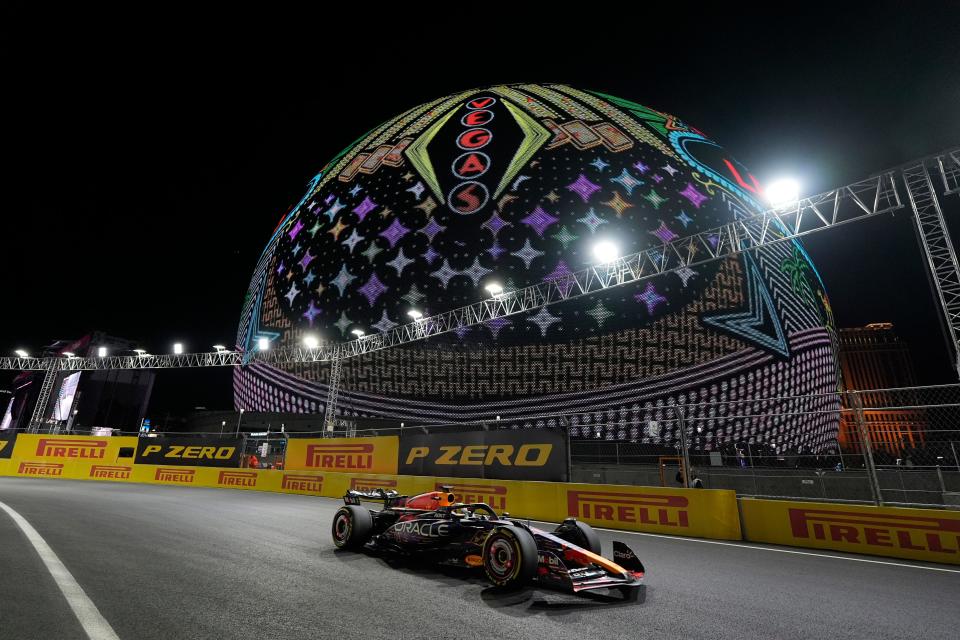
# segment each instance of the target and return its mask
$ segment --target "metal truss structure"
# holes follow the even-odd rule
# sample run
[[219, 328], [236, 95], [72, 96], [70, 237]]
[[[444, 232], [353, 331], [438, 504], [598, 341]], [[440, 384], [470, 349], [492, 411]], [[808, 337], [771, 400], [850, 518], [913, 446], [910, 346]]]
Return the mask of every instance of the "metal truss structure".
[[46, 370], [149, 369], [220, 366], [240, 366], [255, 361], [277, 364], [331, 362], [331, 371], [325, 423], [333, 424], [339, 388], [339, 373], [343, 359], [415, 342], [467, 327], [518, 314], [718, 260], [780, 242], [790, 241], [808, 234], [902, 209], [905, 205], [898, 188], [898, 177], [902, 177], [923, 239], [924, 247], [956, 349], [960, 332], [960, 271], [929, 171], [932, 166], [940, 173], [944, 195], [960, 193], [960, 147], [917, 160], [880, 174], [782, 207], [738, 219], [713, 229], [682, 238], [573, 273], [502, 294], [472, 304], [349, 341], [321, 344], [315, 348], [298, 347], [246, 352], [225, 350], [214, 353], [96, 357], [26, 358], [0, 357], [0, 370]]

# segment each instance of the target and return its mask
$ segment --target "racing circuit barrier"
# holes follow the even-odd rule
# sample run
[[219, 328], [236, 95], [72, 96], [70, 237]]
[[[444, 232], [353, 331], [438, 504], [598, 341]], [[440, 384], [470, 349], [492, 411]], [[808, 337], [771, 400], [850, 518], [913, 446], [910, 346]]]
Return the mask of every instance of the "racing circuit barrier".
[[56, 436], [20, 434], [12, 451], [0, 451], [0, 476], [68, 479], [280, 492], [338, 498], [348, 490], [392, 489], [405, 494], [416, 494], [452, 485], [461, 502], [486, 502], [498, 511], [517, 517], [556, 523], [572, 516], [598, 527], [650, 533], [727, 540], [742, 540], [936, 562], [960, 564], [960, 512], [930, 509], [885, 508], [873, 506], [740, 498], [731, 490], [646, 487], [623, 485], [501, 480], [330, 471], [318, 468], [270, 470], [172, 464], [145, 464], [136, 462], [137, 437]]

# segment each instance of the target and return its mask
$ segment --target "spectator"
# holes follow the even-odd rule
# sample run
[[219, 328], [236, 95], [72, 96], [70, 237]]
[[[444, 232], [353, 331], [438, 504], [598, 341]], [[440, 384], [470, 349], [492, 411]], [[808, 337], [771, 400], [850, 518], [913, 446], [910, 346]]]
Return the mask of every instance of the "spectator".
[[700, 489], [704, 488], [703, 481], [699, 478], [698, 474], [694, 473], [692, 478], [691, 487], [694, 488]]

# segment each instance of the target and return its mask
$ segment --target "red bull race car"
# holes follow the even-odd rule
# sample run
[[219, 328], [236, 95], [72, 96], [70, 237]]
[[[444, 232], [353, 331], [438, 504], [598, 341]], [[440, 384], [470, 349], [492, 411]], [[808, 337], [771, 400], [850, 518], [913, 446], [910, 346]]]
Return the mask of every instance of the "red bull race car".
[[[617, 541], [613, 542], [614, 560], [602, 557], [600, 539], [588, 524], [569, 518], [550, 533], [505, 514], [499, 515], [486, 503], [459, 503], [451, 486], [439, 490], [411, 497], [380, 489], [367, 492], [351, 490], [344, 495], [344, 504], [333, 517], [332, 532], [334, 544], [341, 549], [364, 550], [426, 559], [442, 565], [484, 569], [487, 577], [497, 587], [519, 587], [530, 582], [575, 593], [604, 589], [620, 591], [625, 599], [634, 600], [643, 581], [645, 567], [627, 545]], [[383, 509], [370, 509], [362, 506], [362, 501], [382, 501]]]

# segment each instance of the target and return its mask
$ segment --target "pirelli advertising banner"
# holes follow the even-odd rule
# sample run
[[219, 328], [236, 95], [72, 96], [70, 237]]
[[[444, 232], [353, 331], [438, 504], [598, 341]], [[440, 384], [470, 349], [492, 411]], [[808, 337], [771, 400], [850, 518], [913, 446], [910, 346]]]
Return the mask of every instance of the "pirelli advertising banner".
[[288, 440], [285, 459], [285, 468], [289, 470], [310, 470], [349, 473], [397, 474], [398, 439], [396, 436], [362, 438], [328, 438], [312, 439], [292, 438]]
[[562, 432], [544, 429], [522, 431], [502, 430], [465, 432], [461, 433], [406, 435], [400, 437], [399, 474], [404, 475], [551, 481], [565, 481], [567, 477], [567, 440]]
[[224, 467], [240, 467], [243, 450], [243, 440], [239, 438], [157, 437], [153, 438], [139, 438], [136, 454], [136, 463], [158, 465]]
[[891, 508], [855, 505], [840, 505], [820, 503], [758, 500], [745, 498], [740, 500], [745, 540], [753, 541], [943, 563], [960, 564], [960, 512], [926, 509]]

